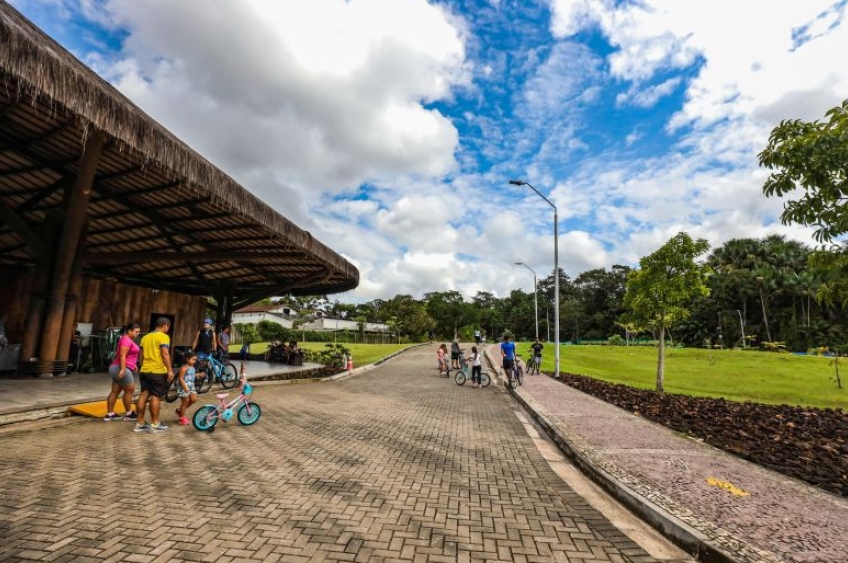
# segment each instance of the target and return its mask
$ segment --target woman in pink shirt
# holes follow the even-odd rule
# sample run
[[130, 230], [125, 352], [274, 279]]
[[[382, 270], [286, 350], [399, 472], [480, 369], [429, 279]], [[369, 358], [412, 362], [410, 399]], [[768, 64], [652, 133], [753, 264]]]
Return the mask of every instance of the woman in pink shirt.
[[446, 344], [442, 343], [438, 349], [437, 353], [437, 357], [439, 366], [439, 370], [441, 375], [446, 375], [448, 371], [448, 367], [446, 358], [447, 352], [447, 348]]
[[115, 357], [109, 368], [109, 372], [112, 378], [111, 390], [107, 400], [107, 415], [103, 418], [107, 421], [117, 420], [121, 417], [113, 411], [119, 394], [123, 392], [122, 400], [125, 410], [123, 420], [132, 421], [137, 420], [137, 415], [132, 408], [132, 399], [134, 391], [134, 374], [138, 372], [138, 363], [140, 348], [133, 340], [141, 333], [139, 324], [130, 323], [122, 328], [120, 337], [117, 344]]

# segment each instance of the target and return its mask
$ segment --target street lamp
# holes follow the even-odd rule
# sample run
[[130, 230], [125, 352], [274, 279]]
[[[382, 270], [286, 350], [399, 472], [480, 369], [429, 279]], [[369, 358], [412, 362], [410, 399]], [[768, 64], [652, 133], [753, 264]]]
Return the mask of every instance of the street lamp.
[[535, 271], [524, 263], [522, 262], [515, 262], [515, 265], [519, 265], [523, 266], [532, 272], [534, 277], [534, 301], [535, 323], [535, 337], [539, 337], [538, 310], [537, 287], [537, 276]]
[[724, 310], [719, 312], [719, 332], [721, 332], [721, 313], [731, 313], [735, 311], [739, 317], [741, 333], [742, 343], [743, 350], [746, 346], [746, 340], [744, 327], [744, 323], [741, 311], [737, 309], [735, 310]]
[[543, 195], [532, 185], [522, 180], [510, 180], [509, 184], [517, 186], [528, 186], [547, 203], [554, 209], [554, 233], [555, 245], [554, 252], [555, 312], [555, 374], [559, 377], [560, 369], [560, 304], [558, 254], [558, 212], [556, 206], [547, 198]]

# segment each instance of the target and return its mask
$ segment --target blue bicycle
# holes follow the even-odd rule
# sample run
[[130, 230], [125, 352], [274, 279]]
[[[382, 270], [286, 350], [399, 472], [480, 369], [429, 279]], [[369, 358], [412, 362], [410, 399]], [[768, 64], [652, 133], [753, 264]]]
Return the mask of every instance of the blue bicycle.
[[232, 389], [238, 384], [239, 380], [238, 372], [234, 364], [227, 360], [221, 362], [212, 356], [204, 353], [198, 353], [198, 359], [195, 368], [196, 373], [195, 386], [199, 394], [208, 392], [215, 381], [219, 382], [222, 388], [227, 389]]

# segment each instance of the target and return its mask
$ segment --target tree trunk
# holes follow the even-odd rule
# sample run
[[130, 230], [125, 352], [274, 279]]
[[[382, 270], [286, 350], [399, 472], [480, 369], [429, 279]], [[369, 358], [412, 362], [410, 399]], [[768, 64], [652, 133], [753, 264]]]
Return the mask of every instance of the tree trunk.
[[762, 289], [760, 289], [760, 295], [764, 321], [767, 334], [768, 342], [772, 342], [766, 310], [765, 302], [764, 299]]
[[665, 327], [660, 325], [659, 330], [658, 359], [656, 390], [658, 392], [664, 392], [664, 369]]

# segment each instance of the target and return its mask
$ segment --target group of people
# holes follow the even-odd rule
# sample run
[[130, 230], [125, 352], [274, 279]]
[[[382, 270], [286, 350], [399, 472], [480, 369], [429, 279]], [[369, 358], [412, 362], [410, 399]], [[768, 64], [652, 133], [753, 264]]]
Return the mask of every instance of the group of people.
[[[502, 366], [505, 374], [507, 374], [514, 368], [516, 359], [516, 347], [509, 334], [505, 334], [500, 347], [502, 358]], [[542, 351], [545, 347], [540, 341], [538, 335], [530, 348], [534, 361], [534, 371], [537, 376], [540, 372], [540, 367], [542, 359]], [[532, 372], [527, 374], [532, 375]]]
[[[450, 368], [448, 362], [448, 349], [446, 344], [442, 343], [437, 351], [437, 357], [440, 373], [445, 374], [451, 369], [461, 369], [460, 361], [461, 349], [458, 341], [455, 337], [451, 345], [450, 356]], [[509, 334], [505, 334], [500, 349], [504, 373], [509, 373], [514, 367], [516, 359], [516, 346]], [[469, 359], [472, 367], [472, 387], [480, 387], [482, 368], [482, 358], [477, 346], [472, 346], [472, 355]], [[537, 336], [530, 349], [534, 359], [534, 374], [539, 374], [544, 346]], [[475, 339], [479, 338], [479, 331], [475, 331]], [[481, 345], [479, 339], [477, 345]]]
[[290, 341], [289, 343], [281, 342], [274, 342], [270, 344], [266, 353], [266, 360], [273, 362], [282, 362], [290, 364], [296, 364], [300, 359], [302, 362], [303, 352], [296, 341]]
[[[472, 385], [473, 388], [480, 388], [482, 377], [482, 355], [476, 346], [472, 346], [471, 351], [471, 357], [466, 360], [471, 363]], [[437, 351], [437, 357], [440, 373], [444, 375], [448, 374], [450, 370], [447, 358], [448, 353], [446, 344], [442, 343]], [[458, 340], [455, 338], [451, 345], [451, 366], [455, 369], [461, 369], [460, 361], [461, 349]]]
[[[162, 316], [156, 320], [154, 330], [143, 337], [138, 345], [135, 341], [142, 330], [139, 324], [131, 323], [123, 327], [116, 348], [115, 357], [108, 370], [112, 380], [110, 393], [107, 398], [107, 413], [103, 420], [110, 421], [116, 420], [135, 421], [133, 431], [158, 433], [169, 429], [160, 419], [161, 403], [176, 376], [179, 381], [178, 396], [181, 401], [176, 411], [178, 425], [189, 425], [189, 420], [186, 416], [187, 409], [197, 401], [196, 380], [196, 365], [199, 358], [217, 353], [225, 353], [229, 344], [229, 328], [224, 328], [218, 336], [212, 327], [212, 319], [205, 319], [194, 340], [192, 350], [185, 354], [183, 364], [176, 371], [171, 353], [171, 344], [169, 334], [171, 324], [168, 318]], [[132, 402], [137, 376], [140, 384], [140, 394], [134, 411]], [[120, 395], [125, 411], [123, 416], [116, 414], [114, 409]]]

